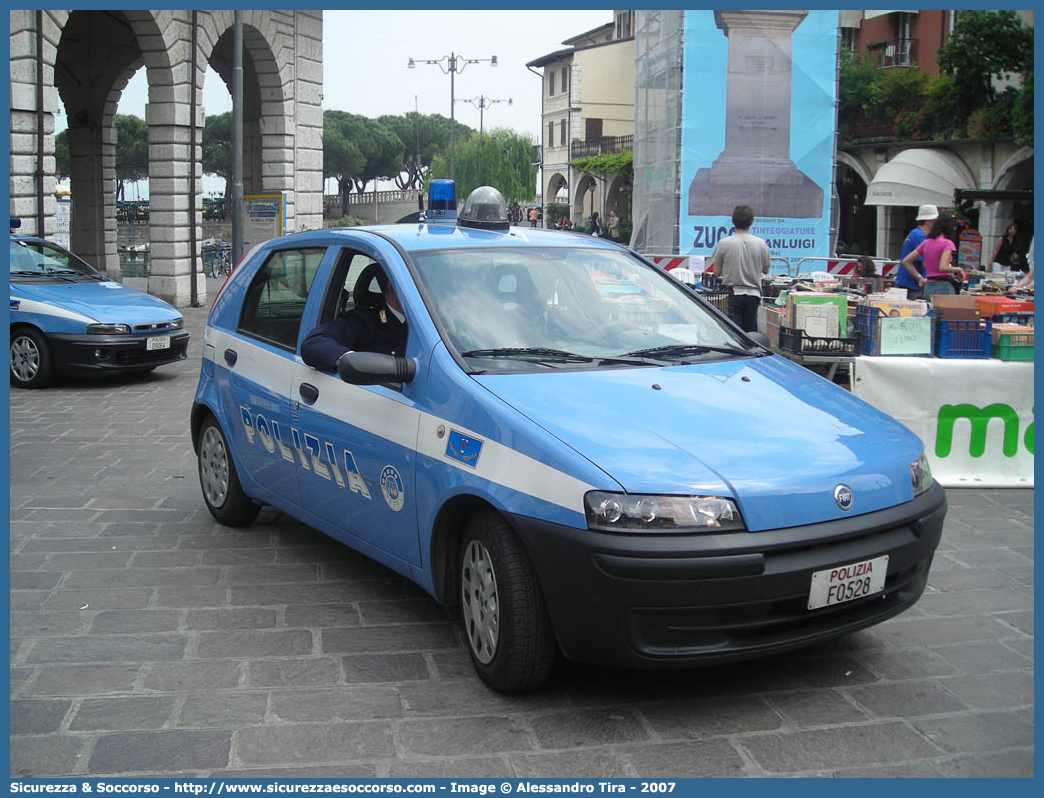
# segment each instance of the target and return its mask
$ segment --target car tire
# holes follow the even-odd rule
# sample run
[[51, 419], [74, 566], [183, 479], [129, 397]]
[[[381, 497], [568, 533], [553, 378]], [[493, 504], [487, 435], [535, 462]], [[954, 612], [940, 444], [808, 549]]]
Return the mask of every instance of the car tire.
[[211, 416], [204, 421], [199, 433], [197, 458], [200, 483], [206, 505], [211, 514], [221, 524], [234, 527], [249, 525], [259, 513], [261, 507], [243, 492], [225, 437], [215, 419]]
[[494, 690], [509, 693], [533, 689], [544, 683], [550, 674], [557, 654], [557, 646], [549, 616], [529, 558], [522, 544], [502, 516], [491, 510], [475, 515], [467, 525], [460, 545], [461, 622], [473, 664], [480, 678]]
[[53, 360], [46, 340], [42, 333], [32, 327], [22, 327], [12, 332], [10, 349], [11, 365], [11, 381], [18, 387], [29, 389], [38, 389], [48, 387], [54, 380], [54, 371]]

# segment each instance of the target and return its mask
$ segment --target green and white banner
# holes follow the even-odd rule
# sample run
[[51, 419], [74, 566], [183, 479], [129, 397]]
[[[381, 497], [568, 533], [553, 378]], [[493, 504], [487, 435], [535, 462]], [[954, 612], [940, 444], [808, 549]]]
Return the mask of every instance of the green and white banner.
[[923, 440], [935, 480], [946, 487], [1034, 487], [1034, 411], [1033, 394], [1034, 364], [1030, 362], [1005, 362], [993, 359], [945, 359], [922, 357], [857, 357], [853, 365], [852, 393], [900, 421]]

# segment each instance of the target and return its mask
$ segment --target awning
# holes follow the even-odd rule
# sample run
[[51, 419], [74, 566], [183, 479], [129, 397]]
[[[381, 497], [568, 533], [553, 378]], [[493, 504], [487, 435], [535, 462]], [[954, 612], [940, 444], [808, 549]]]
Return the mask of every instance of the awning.
[[923, 204], [934, 204], [940, 207], [953, 206], [955, 189], [976, 188], [976, 182], [967, 166], [953, 153], [942, 149], [915, 148], [902, 151], [879, 169], [867, 189], [866, 205], [905, 206], [919, 206]]
[[863, 18], [867, 20], [881, 16], [894, 13], [907, 13], [914, 14], [918, 13], [917, 10], [905, 9], [907, 10], [863, 10]]

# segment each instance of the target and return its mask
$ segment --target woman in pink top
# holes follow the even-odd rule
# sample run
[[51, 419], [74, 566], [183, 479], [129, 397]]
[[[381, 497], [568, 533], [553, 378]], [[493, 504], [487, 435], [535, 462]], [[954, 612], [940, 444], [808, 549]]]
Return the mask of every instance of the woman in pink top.
[[[957, 293], [957, 286], [964, 281], [964, 273], [962, 269], [953, 264], [953, 256], [957, 247], [951, 239], [955, 229], [955, 218], [943, 210], [936, 219], [926, 239], [904, 259], [902, 265], [917, 281], [926, 296]], [[923, 256], [925, 271], [923, 276], [919, 274], [913, 264], [916, 259]]]

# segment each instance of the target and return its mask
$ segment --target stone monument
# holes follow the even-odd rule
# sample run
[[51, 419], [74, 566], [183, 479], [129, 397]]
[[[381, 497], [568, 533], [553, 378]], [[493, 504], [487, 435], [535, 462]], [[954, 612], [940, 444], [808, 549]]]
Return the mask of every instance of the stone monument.
[[792, 74], [791, 49], [793, 32], [807, 15], [808, 11], [714, 11], [715, 22], [728, 38], [725, 149], [710, 167], [697, 170], [689, 189], [689, 212], [690, 216], [729, 215], [736, 204], [750, 204], [758, 217], [817, 218], [822, 217], [824, 200], [823, 189], [797, 168], [790, 157], [791, 79]]

